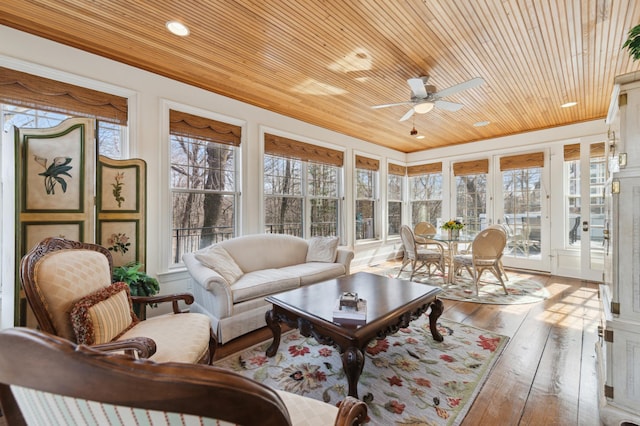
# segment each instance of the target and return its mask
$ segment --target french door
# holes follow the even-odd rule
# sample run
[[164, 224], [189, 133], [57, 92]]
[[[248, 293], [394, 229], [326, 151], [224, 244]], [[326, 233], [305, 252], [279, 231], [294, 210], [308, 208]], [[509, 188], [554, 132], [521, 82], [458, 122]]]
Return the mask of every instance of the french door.
[[549, 225], [548, 186], [548, 152], [542, 151], [538, 152], [496, 157], [494, 162], [493, 197], [493, 218], [490, 222], [502, 224], [507, 232], [507, 244], [504, 251], [503, 264], [508, 267], [550, 272], [549, 243], [550, 239], [548, 233]]
[[571, 276], [583, 279], [597, 281], [601, 280], [604, 267], [605, 231], [605, 215], [604, 190], [607, 178], [607, 156], [605, 142], [599, 142], [593, 143], [584, 142], [564, 145], [563, 174], [565, 187], [564, 214], [564, 228], [561, 240], [557, 241], [559, 247], [556, 258], [555, 273], [566, 276]]

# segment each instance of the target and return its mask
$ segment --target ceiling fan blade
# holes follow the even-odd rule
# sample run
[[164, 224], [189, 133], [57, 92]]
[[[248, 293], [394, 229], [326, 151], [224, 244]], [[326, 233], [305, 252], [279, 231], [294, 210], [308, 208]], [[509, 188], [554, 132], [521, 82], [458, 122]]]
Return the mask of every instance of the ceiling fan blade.
[[426, 98], [428, 95], [425, 86], [428, 77], [422, 77], [420, 78], [411, 78], [407, 80], [407, 84], [408, 83], [415, 97], [420, 98]]
[[393, 103], [388, 104], [384, 104], [372, 106], [371, 108], [376, 109], [389, 107], [403, 105], [408, 105], [413, 104], [413, 102], [407, 101], [403, 102]]
[[438, 98], [443, 98], [451, 95], [461, 91], [476, 87], [484, 83], [484, 79], [478, 77], [467, 81], [450, 87], [442, 90], [433, 95]]
[[412, 108], [408, 110], [403, 117], [401, 117], [399, 121], [405, 121], [411, 117], [414, 113], [414, 109]]
[[463, 106], [463, 105], [459, 103], [450, 102], [448, 101], [438, 100], [434, 103], [437, 108], [449, 111], [456, 111], [460, 110]]

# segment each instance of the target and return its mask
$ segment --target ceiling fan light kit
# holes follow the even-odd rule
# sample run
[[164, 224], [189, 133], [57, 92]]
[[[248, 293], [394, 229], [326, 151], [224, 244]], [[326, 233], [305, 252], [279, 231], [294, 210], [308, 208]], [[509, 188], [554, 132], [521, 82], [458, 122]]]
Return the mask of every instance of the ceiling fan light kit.
[[422, 103], [416, 104], [413, 108], [415, 112], [416, 113], [420, 114], [424, 114], [429, 112], [435, 107], [434, 103], [430, 102], [424, 102]]
[[371, 106], [376, 109], [402, 105], [411, 105], [412, 107], [401, 117], [399, 121], [404, 121], [408, 119], [415, 113], [423, 114], [431, 111], [434, 107], [445, 110], [452, 111], [457, 111], [464, 106], [458, 103], [442, 100], [442, 98], [452, 95], [461, 91], [476, 87], [484, 83], [484, 79], [477, 77], [467, 81], [450, 87], [437, 92], [435, 86], [431, 85], [427, 85], [428, 75], [416, 78], [411, 78], [406, 81], [411, 89], [412, 95], [409, 101]]

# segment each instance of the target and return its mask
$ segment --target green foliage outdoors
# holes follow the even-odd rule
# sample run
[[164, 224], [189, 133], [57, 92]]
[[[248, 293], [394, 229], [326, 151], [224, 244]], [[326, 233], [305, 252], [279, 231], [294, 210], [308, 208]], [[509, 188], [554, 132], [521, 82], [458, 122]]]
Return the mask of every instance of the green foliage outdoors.
[[631, 29], [628, 34], [628, 38], [625, 42], [622, 47], [624, 49], [626, 48], [634, 61], [640, 59], [640, 25], [637, 25]]

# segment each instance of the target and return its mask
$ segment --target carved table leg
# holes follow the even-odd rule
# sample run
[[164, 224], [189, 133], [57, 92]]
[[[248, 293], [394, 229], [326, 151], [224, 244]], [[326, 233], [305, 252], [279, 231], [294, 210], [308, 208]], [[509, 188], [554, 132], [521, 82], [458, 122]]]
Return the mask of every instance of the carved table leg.
[[364, 355], [360, 349], [353, 347], [348, 347], [342, 354], [343, 367], [347, 377], [348, 383], [348, 395], [358, 398], [357, 387], [358, 383], [364, 364]]
[[279, 346], [281, 334], [281, 328], [279, 322], [276, 317], [273, 309], [270, 310], [265, 313], [265, 318], [267, 325], [271, 330], [273, 335], [273, 339], [272, 343], [266, 351], [266, 356], [271, 357], [275, 355]]
[[429, 315], [430, 325], [430, 330], [433, 337], [435, 341], [441, 342], [443, 341], [443, 337], [440, 333], [437, 328], [437, 321], [444, 311], [444, 307], [443, 303], [440, 299], [436, 299], [431, 305], [431, 311]]

